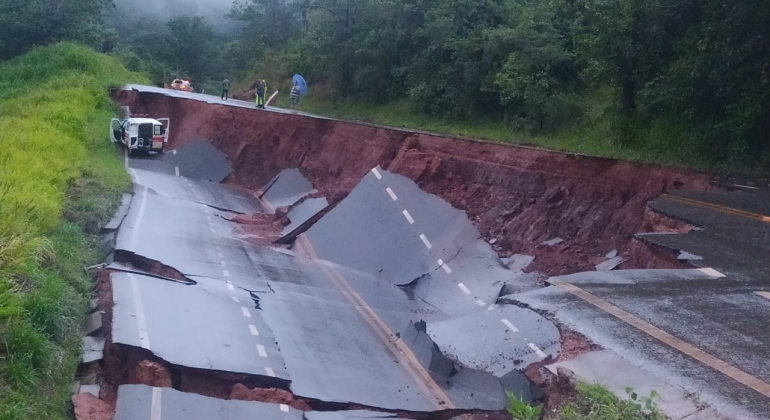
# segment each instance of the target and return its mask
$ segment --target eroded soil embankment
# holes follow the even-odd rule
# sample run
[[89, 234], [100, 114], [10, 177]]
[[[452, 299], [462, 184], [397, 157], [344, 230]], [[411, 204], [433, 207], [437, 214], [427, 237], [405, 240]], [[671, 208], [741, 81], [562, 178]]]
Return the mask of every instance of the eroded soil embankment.
[[[256, 190], [282, 169], [297, 166], [332, 203], [343, 198], [369, 170], [377, 165], [413, 179], [424, 190], [441, 197], [468, 214], [487, 240], [496, 239], [494, 246], [501, 254], [528, 253], [538, 256], [532, 268], [551, 275], [593, 269], [598, 257], [614, 249], [629, 259], [621, 268], [674, 267], [679, 263], [649, 249], [631, 238], [634, 233], [680, 228], [657, 217], [645, 217], [646, 203], [665, 191], [675, 189], [709, 189], [710, 176], [681, 170], [490, 143], [409, 132], [373, 126], [210, 104], [154, 94], [122, 91], [115, 99], [136, 113], [172, 118], [171, 147], [176, 147], [186, 141], [200, 138], [209, 140], [228, 155], [236, 169], [230, 180]], [[563, 238], [564, 242], [553, 247], [543, 246], [542, 242], [555, 237]]]

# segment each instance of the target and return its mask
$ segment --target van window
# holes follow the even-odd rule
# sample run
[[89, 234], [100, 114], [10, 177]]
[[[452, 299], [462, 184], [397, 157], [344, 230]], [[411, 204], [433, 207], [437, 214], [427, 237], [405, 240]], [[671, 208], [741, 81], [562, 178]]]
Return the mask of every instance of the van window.
[[162, 126], [160, 125], [154, 125], [154, 136], [158, 136], [162, 135]]

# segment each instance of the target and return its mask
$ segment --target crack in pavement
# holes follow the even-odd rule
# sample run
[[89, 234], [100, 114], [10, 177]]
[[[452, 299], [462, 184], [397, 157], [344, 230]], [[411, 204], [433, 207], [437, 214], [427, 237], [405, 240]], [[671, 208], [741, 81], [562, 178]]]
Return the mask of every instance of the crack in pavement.
[[[152, 192], [161, 197], [168, 199], [184, 201], [194, 203], [220, 211], [231, 213], [238, 215], [244, 215], [248, 213], [222, 207], [200, 201], [192, 198], [169, 195], [162, 193], [155, 189], [140, 182], [135, 182], [134, 185], [146, 188], [148, 192]], [[206, 187], [207, 192], [216, 200], [216, 196]], [[223, 219], [230, 221], [232, 220], [225, 219], [223, 216]], [[134, 196], [137, 194], [133, 194]]]

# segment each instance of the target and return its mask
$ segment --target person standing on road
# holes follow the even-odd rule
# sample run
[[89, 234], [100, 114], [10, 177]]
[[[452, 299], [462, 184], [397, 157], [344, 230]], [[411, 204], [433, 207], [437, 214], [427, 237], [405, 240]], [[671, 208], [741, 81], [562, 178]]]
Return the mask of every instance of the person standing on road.
[[223, 100], [228, 100], [230, 87], [231, 83], [227, 77], [223, 81], [222, 93], [221, 98]]
[[256, 90], [256, 106], [260, 109], [264, 109], [265, 103], [265, 97], [266, 85], [263, 79], [259, 79], [255, 82], [254, 87]]
[[296, 114], [301, 92], [299, 84], [295, 81], [294, 84], [291, 90], [290, 96], [292, 105], [293, 113]]

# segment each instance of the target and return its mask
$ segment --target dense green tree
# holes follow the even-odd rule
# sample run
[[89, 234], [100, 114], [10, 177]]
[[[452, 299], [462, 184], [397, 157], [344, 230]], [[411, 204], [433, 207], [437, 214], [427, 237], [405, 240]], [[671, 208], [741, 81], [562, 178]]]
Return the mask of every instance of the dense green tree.
[[168, 21], [168, 40], [165, 46], [169, 64], [175, 69], [188, 74], [197, 81], [202, 82], [214, 73], [221, 57], [221, 52], [217, 50], [217, 45], [215, 41], [215, 32], [212, 26], [206, 22], [204, 18], [196, 16], [197, 17], [180, 17]]
[[102, 34], [102, 8], [107, 5], [111, 5], [111, 0], [0, 0], [0, 59], [6, 59], [24, 53], [32, 47], [38, 45], [45, 45], [63, 40], [69, 40], [82, 42], [92, 46], [97, 46], [101, 44]]
[[18, 54], [34, 46], [64, 39], [75, 40], [121, 56], [133, 68], [149, 72], [158, 80], [190, 75], [198, 84], [227, 76], [247, 79], [260, 75], [280, 84], [298, 71], [328, 100], [351, 98], [373, 102], [409, 101], [423, 112], [441, 118], [482, 118], [508, 122], [512, 129], [551, 131], [586, 122], [588, 108], [591, 122], [605, 122], [616, 139], [629, 147], [647, 147], [644, 140], [668, 123], [670, 142], [685, 142], [701, 157], [720, 160], [724, 157], [747, 165], [770, 159], [770, 3], [751, 0], [455, 0], [235, 0], [229, 15], [236, 35], [230, 38], [218, 33], [201, 17], [182, 17], [163, 22], [104, 0], [0, 0], [0, 60]]

